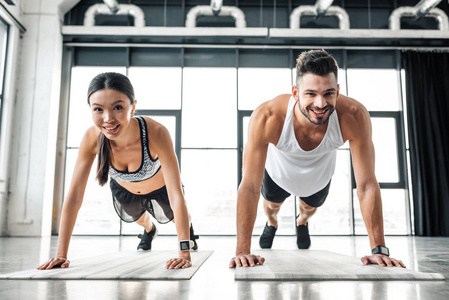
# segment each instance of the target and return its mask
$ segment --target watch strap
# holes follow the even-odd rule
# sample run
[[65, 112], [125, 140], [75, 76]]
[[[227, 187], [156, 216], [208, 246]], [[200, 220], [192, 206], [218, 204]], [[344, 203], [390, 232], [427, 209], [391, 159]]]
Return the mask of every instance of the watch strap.
[[380, 254], [388, 256], [390, 255], [388, 247], [379, 245], [379, 246], [376, 247], [372, 249], [371, 253], [374, 255], [375, 254]]

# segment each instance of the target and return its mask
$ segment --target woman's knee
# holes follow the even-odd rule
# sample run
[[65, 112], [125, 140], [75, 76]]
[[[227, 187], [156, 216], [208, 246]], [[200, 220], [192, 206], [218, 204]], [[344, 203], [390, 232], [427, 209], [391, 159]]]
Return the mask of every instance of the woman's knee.
[[137, 221], [136, 219], [136, 223], [139, 225], [144, 225], [149, 222], [150, 218], [149, 214], [146, 210]]

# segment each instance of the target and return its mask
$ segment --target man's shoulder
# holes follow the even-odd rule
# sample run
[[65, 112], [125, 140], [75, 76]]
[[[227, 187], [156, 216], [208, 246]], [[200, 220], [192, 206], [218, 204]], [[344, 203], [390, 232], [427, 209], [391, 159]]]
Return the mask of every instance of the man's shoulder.
[[269, 120], [274, 121], [274, 120], [283, 122], [285, 118], [286, 113], [288, 105], [291, 95], [289, 94], [283, 94], [274, 98], [263, 103], [256, 108], [252, 114], [252, 118], [257, 118], [264, 121], [268, 121]]
[[348, 97], [344, 95], [340, 95], [338, 99], [336, 110], [338, 114], [339, 119], [347, 121], [355, 121], [361, 118], [364, 118], [367, 114], [369, 115], [367, 110], [363, 104], [356, 100], [352, 98]]
[[340, 95], [337, 101], [337, 105], [336, 109], [342, 133], [345, 140], [352, 138], [358, 131], [362, 131], [366, 129], [366, 124], [370, 122], [369, 112], [363, 104], [356, 100], [352, 98], [342, 95]]
[[264, 137], [269, 141], [275, 140], [282, 130], [284, 123], [288, 105], [291, 95], [289, 94], [283, 94], [263, 103], [256, 108], [253, 112], [251, 116], [252, 130], [257, 131], [260, 137]]

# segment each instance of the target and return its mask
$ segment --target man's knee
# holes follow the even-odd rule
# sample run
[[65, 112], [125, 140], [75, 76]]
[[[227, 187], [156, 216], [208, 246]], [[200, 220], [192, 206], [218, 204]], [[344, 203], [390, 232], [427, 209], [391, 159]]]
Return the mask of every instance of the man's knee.
[[279, 210], [283, 203], [283, 202], [278, 203], [269, 201], [268, 202], [265, 198], [264, 201], [265, 205], [268, 209], [273, 210], [277, 210], [275, 211]]
[[315, 207], [311, 206], [302, 200], [300, 200], [300, 205], [302, 209], [308, 212], [312, 212], [318, 209], [316, 208], [318, 207]]

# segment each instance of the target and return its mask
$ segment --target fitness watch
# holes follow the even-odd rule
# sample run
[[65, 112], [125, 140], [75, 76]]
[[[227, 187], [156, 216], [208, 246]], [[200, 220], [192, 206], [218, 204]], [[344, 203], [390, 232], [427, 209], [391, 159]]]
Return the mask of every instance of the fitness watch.
[[194, 245], [194, 242], [190, 240], [183, 240], [179, 241], [179, 251], [188, 251], [192, 249]]
[[390, 252], [389, 254], [389, 249], [387, 247], [379, 245], [379, 246], [376, 247], [371, 250], [373, 251], [371, 251], [373, 255], [376, 254], [380, 254], [384, 255], [389, 256]]

